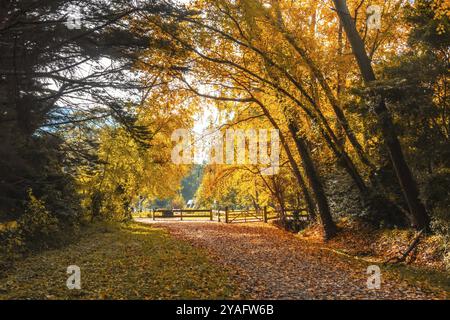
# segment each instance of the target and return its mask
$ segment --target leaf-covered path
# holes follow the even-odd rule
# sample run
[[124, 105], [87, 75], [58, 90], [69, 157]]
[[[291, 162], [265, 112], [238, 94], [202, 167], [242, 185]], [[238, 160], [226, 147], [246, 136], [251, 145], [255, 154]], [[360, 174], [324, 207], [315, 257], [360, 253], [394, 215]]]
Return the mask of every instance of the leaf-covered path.
[[[432, 288], [427, 284], [404, 280], [396, 272], [385, 270], [381, 265], [382, 281], [380, 290], [367, 290], [367, 269], [368, 263], [338, 255], [323, 249], [317, 245], [308, 243], [293, 235], [266, 224], [233, 224], [190, 222], [166, 222], [154, 225], [167, 228], [172, 236], [191, 242], [193, 245], [206, 249], [219, 264], [224, 265], [235, 281], [240, 284], [242, 290], [246, 296], [260, 299], [446, 299], [446, 292], [436, 288]], [[148, 219], [137, 219], [142, 222], [153, 223]]]

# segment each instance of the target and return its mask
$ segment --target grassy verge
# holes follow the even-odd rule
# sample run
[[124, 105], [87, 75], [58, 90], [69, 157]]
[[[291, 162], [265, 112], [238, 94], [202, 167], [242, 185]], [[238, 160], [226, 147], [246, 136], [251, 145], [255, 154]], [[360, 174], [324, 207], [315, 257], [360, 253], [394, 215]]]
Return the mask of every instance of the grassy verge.
[[400, 265], [391, 265], [387, 264], [384, 268], [399, 276], [400, 278], [413, 284], [420, 284], [424, 287], [430, 288], [432, 290], [438, 290], [446, 292], [447, 299], [450, 299], [450, 275], [449, 273], [423, 268], [418, 267], [399, 264]]
[[[184, 242], [171, 238], [164, 230], [136, 223], [123, 225], [99, 224], [86, 228], [78, 242], [65, 247], [32, 255], [17, 263], [3, 275], [0, 281], [0, 299], [216, 299], [239, 298], [236, 288], [229, 280], [226, 273], [218, 266], [210, 262], [204, 252]], [[65, 286], [68, 276], [66, 272], [68, 265], [78, 265], [81, 270], [81, 290], [70, 290]]]
[[429, 236], [421, 240], [413, 255], [414, 259], [408, 258], [407, 263], [394, 264], [390, 263], [384, 264], [383, 262], [394, 256], [399, 256], [409, 245], [416, 234], [414, 231], [394, 229], [395, 230], [384, 229], [378, 230], [369, 228], [351, 221], [340, 221], [338, 224], [340, 231], [336, 237], [324, 244], [320, 226], [314, 225], [299, 233], [299, 238], [317, 246], [321, 249], [334, 253], [342, 258], [357, 261], [366, 267], [370, 265], [378, 265], [382, 270], [383, 276], [403, 280], [414, 286], [420, 285], [430, 291], [442, 291], [447, 293], [447, 299], [450, 298], [450, 273], [444, 267], [442, 253], [442, 243], [438, 236]]

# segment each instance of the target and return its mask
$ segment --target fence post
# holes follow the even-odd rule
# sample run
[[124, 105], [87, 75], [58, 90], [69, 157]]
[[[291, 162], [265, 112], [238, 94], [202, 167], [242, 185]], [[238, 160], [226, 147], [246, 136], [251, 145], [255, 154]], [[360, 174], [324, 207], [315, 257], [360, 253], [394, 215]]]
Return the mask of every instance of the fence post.
[[183, 211], [181, 208], [180, 213], [180, 221], [184, 220], [183, 219]]
[[267, 215], [267, 206], [264, 206], [263, 211], [263, 222], [266, 223], [268, 222]]
[[210, 209], [210, 221], [213, 221], [213, 209]]
[[220, 215], [220, 209], [219, 207], [217, 211], [218, 217], [218, 222], [221, 222]]
[[228, 215], [228, 207], [225, 207], [225, 223], [228, 223], [229, 222]]
[[152, 210], [152, 220], [155, 220], [155, 212], [154, 208], [150, 209]]

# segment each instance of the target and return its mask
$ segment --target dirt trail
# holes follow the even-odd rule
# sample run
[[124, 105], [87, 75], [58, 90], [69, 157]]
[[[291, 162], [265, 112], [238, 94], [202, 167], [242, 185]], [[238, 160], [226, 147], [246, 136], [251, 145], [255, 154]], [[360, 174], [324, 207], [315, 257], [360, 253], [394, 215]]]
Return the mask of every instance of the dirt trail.
[[135, 219], [141, 222], [154, 224], [156, 226], [166, 228], [174, 237], [189, 241], [195, 246], [205, 248], [219, 264], [223, 264], [244, 292], [249, 298], [264, 299], [446, 299], [446, 292], [433, 290], [421, 284], [410, 283], [400, 279], [394, 272], [385, 270], [381, 265], [382, 281], [380, 290], [367, 290], [367, 263], [344, 257], [322, 249], [318, 245], [310, 244], [293, 235], [266, 224], [261, 223], [247, 224], [234, 224], [191, 222], [154, 222], [149, 219]]

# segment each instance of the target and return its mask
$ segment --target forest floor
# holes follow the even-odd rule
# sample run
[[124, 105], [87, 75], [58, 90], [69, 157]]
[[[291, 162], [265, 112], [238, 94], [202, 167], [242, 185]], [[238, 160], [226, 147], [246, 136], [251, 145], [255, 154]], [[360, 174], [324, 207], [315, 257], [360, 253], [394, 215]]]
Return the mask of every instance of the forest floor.
[[[205, 252], [185, 242], [170, 237], [166, 231], [162, 229], [136, 223], [131, 223], [122, 225], [100, 223], [96, 225], [85, 227], [77, 241], [70, 245], [29, 255], [13, 264], [13, 266], [0, 276], [0, 300], [9, 299], [231, 299], [241, 298], [235, 285], [230, 281], [230, 277], [216, 264], [212, 263]], [[70, 265], [80, 266], [81, 276], [81, 290], [69, 290], [65, 284], [69, 276], [66, 269]]]
[[395, 267], [378, 264], [381, 269], [381, 288], [368, 290], [367, 285], [367, 267], [373, 263], [340, 254], [327, 247], [326, 244], [308, 241], [270, 225], [261, 223], [241, 224], [206, 223], [198, 222], [171, 222], [157, 223], [145, 218], [136, 220], [167, 229], [174, 238], [186, 241], [206, 251], [220, 264], [225, 266], [225, 270], [230, 274], [234, 282], [240, 284], [240, 290], [244, 295], [253, 299], [446, 299], [450, 297], [448, 287], [435, 279], [424, 276], [422, 272], [405, 267]]
[[[322, 243], [309, 241], [270, 225], [261, 223], [243, 224], [231, 224], [203, 222], [155, 222], [150, 219], [135, 219], [139, 222], [124, 224], [112, 224], [100, 223], [84, 228], [76, 241], [69, 245], [32, 254], [17, 261], [0, 275], [0, 300], [5, 299], [447, 299], [449, 290], [424, 277], [419, 278], [401, 268], [385, 268], [381, 265], [381, 288], [377, 290], [367, 290], [367, 267], [370, 263], [333, 252]], [[68, 265], [78, 265], [81, 271], [81, 290], [69, 290], [65, 284], [68, 278], [67, 269]]]

